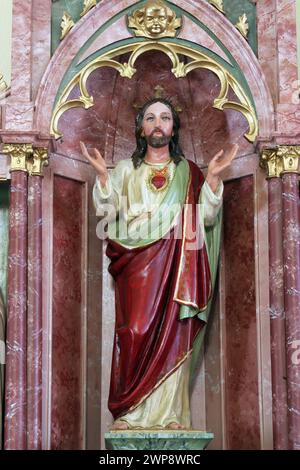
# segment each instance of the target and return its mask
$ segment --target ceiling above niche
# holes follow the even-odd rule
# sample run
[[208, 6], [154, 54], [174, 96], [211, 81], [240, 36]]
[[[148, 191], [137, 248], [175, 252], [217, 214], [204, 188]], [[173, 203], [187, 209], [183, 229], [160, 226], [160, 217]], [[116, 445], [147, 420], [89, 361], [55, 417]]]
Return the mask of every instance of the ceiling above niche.
[[[135, 149], [134, 126], [136, 111], [147, 99], [151, 99], [160, 85], [163, 96], [171, 98], [174, 105], [180, 113], [181, 127], [181, 144], [186, 157], [203, 166], [207, 165], [212, 155], [227, 145], [228, 141], [238, 142], [240, 155], [247, 155], [253, 153], [253, 144], [243, 137], [248, 128], [248, 122], [242, 114], [231, 109], [226, 109], [222, 112], [214, 107], [214, 102], [220, 91], [220, 82], [217, 76], [208, 69], [195, 69], [188, 74], [185, 80], [178, 80], [171, 71], [170, 61], [167, 55], [155, 50], [150, 50], [138, 57], [136, 64], [136, 72], [131, 79], [121, 76], [116, 69], [106, 67], [95, 69], [88, 78], [88, 89], [94, 100], [94, 106], [87, 109], [70, 107], [60, 118], [59, 125], [63, 138], [56, 142], [60, 153], [79, 160], [83, 158], [80, 151], [79, 141], [82, 140], [104, 153], [107, 163], [113, 166], [121, 159], [130, 157]], [[70, 93], [68, 99], [75, 100], [80, 92], [78, 84]], [[228, 100], [233, 101], [239, 100], [232, 90], [228, 91]], [[129, 62], [129, 53], [118, 57], [121, 63]]]

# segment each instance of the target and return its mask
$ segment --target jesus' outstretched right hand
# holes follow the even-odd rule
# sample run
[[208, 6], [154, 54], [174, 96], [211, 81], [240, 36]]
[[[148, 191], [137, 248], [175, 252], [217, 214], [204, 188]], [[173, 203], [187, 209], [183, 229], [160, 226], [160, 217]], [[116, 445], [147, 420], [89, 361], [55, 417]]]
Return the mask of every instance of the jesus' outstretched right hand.
[[87, 149], [84, 143], [80, 141], [80, 145], [82, 153], [95, 169], [97, 173], [102, 187], [104, 187], [106, 184], [108, 178], [108, 174], [106, 165], [105, 160], [102, 156], [100, 152], [95, 148], [93, 149], [94, 153], [94, 157], [89, 154]]

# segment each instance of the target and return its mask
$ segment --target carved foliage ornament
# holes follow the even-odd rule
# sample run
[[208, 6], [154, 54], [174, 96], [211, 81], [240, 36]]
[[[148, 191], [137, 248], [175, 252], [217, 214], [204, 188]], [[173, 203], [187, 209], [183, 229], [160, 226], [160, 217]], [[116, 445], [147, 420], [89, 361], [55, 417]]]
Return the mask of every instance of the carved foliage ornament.
[[88, 13], [95, 5], [96, 7], [97, 1], [95, 0], [84, 0], [83, 10], [80, 15], [81, 17]]
[[217, 8], [220, 12], [225, 13], [224, 9], [223, 8], [223, 0], [209, 0], [209, 3]]
[[133, 29], [136, 36], [156, 39], [164, 37], [175, 37], [177, 29], [181, 27], [181, 18], [177, 18], [175, 12], [169, 8], [169, 7], [163, 0], [151, 0], [146, 3], [144, 7], [133, 12], [132, 16], [128, 16], [128, 27]]
[[239, 17], [239, 21], [237, 22], [235, 26], [244, 37], [247, 38], [249, 30], [249, 27], [247, 15], [244, 13], [243, 15]]
[[65, 12], [62, 18], [61, 27], [62, 32], [61, 33], [60, 39], [62, 40], [69, 32], [73, 27], [75, 23], [74, 22], [71, 16], [66, 12]]

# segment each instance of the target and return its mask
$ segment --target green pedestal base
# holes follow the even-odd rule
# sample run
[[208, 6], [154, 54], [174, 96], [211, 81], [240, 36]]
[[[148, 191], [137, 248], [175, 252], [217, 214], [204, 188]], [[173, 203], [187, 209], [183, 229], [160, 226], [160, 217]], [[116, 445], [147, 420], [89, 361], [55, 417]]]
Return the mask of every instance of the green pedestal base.
[[140, 431], [134, 430], [125, 430], [123, 431], [111, 431], [105, 434], [105, 444], [107, 450], [201, 450], [205, 449], [214, 436], [213, 433], [195, 430], [189, 431], [157, 430], [144, 430]]

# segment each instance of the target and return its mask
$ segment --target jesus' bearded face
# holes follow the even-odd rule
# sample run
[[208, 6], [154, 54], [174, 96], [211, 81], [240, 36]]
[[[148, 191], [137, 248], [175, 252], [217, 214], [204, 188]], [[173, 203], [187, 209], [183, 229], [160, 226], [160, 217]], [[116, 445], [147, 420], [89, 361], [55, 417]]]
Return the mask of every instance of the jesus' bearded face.
[[148, 145], [154, 148], [160, 148], [168, 145], [172, 136], [173, 130], [173, 118], [172, 113], [168, 106], [160, 102], [156, 102], [148, 107], [145, 112], [142, 125], [143, 131], [142, 135], [146, 138]]

